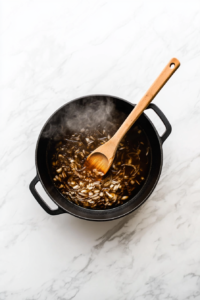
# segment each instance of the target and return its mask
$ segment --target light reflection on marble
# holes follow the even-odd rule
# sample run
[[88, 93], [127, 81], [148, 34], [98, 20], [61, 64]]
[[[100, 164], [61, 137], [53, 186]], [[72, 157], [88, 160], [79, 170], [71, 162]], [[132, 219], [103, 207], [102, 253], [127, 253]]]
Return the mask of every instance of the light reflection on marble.
[[[11, 0], [2, 2], [0, 35], [1, 53], [1, 77], [0, 126], [1, 148], [0, 174], [1, 184], [0, 217], [0, 300], [55, 299], [136, 300], [151, 299], [200, 299], [200, 178], [200, 141], [199, 137], [200, 125], [200, 7], [198, 1], [130, 1], [81, 0], [69, 1], [59, 0], [46, 1]], [[154, 192], [148, 200], [139, 210], [124, 218], [112, 222], [100, 223], [83, 221], [68, 215], [48, 216], [37, 203], [29, 192], [28, 185], [35, 175], [34, 154], [36, 142], [42, 125], [55, 110], [68, 101], [84, 95], [100, 93], [118, 96], [136, 103], [147, 89], [168, 61], [175, 56], [181, 61], [181, 67], [159, 94], [154, 101], [171, 121], [173, 132], [164, 145], [164, 163], [161, 178]], [[158, 121], [157, 126], [160, 132], [162, 126]], [[157, 123], [156, 117], [150, 113], [153, 120]]]

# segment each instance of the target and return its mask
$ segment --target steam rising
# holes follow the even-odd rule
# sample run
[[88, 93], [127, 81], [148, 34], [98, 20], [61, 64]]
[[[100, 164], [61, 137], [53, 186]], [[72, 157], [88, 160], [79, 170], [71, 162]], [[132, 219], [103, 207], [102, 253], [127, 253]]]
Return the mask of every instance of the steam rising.
[[126, 116], [125, 114], [116, 109], [115, 100], [114, 98], [103, 96], [89, 96], [91, 97], [82, 98], [77, 101], [69, 103], [57, 112], [53, 116], [43, 130], [42, 137], [51, 139], [56, 140], [60, 138], [63, 134], [75, 132], [79, 132], [83, 128], [93, 128], [99, 126], [106, 129], [109, 128], [113, 135], [124, 120]]

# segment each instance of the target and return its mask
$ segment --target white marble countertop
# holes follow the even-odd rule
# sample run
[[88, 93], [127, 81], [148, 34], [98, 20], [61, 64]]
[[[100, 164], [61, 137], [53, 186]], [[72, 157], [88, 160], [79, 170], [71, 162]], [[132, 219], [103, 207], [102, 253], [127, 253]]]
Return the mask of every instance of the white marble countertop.
[[[103, 300], [200, 299], [200, 137], [200, 8], [199, 1], [175, 1], [77, 0], [73, 1], [55, 0], [49, 1], [10, 0], [2, 1], [0, 34], [1, 80], [0, 122], [1, 152], [0, 247], [0, 300], [72, 299], [79, 300], [88, 299]], [[137, 103], [152, 82], [172, 57], [177, 57], [182, 65], [154, 100], [172, 124], [172, 133], [164, 145], [164, 163], [161, 177], [155, 190], [148, 200], [140, 209], [126, 217], [115, 221], [102, 223], [85, 221], [66, 214], [57, 216], [50, 216], [39, 206], [29, 191], [29, 184], [36, 174], [34, 155], [37, 138], [44, 123], [55, 110], [72, 99], [89, 94], [111, 94]], [[153, 113], [149, 113], [160, 133], [164, 129]], [[38, 189], [47, 202], [51, 202], [42, 189], [38, 183]]]

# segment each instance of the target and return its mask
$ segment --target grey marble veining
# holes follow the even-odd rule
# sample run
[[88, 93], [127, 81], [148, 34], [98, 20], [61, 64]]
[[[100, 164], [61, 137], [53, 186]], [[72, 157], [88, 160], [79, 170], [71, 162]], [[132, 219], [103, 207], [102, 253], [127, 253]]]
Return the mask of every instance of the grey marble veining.
[[[200, 299], [200, 162], [200, 14], [200, 1], [130, 1], [81, 0], [69, 1], [59, 0], [46, 1], [10, 0], [1, 2], [0, 48], [1, 66], [0, 136], [1, 140], [0, 180], [1, 184], [0, 211], [0, 300], [88, 299], [103, 300], [148, 300], [155, 299], [186, 300]], [[44, 123], [55, 110], [72, 99], [89, 94], [108, 94], [121, 97], [136, 104], [171, 57], [177, 57], [181, 63], [181, 67], [173, 76], [154, 101], [166, 115], [172, 125], [172, 133], [164, 144], [164, 163], [161, 177], [155, 190], [149, 199], [140, 209], [128, 216], [111, 222], [100, 223], [84, 221], [69, 215], [50, 216], [45, 213], [29, 192], [28, 185], [35, 175], [34, 154], [37, 138]], [[152, 112], [147, 112], [161, 134], [164, 128]], [[38, 185], [38, 190], [50, 204], [49, 199]]]

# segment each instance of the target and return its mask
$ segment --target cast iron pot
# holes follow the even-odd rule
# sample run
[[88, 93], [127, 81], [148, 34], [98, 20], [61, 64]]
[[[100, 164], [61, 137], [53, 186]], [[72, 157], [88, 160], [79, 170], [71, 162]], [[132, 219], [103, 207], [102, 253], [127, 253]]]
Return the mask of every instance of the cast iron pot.
[[[46, 212], [51, 215], [57, 215], [67, 213], [85, 220], [98, 221], [106, 221], [120, 218], [132, 212], [142, 205], [148, 198], [156, 187], [161, 173], [163, 160], [163, 154], [162, 145], [171, 132], [171, 125], [160, 109], [154, 104], [149, 105], [148, 109], [153, 109], [165, 125], [165, 131], [163, 135], [159, 136], [158, 132], [148, 117], [143, 113], [136, 122], [145, 132], [149, 140], [151, 148], [151, 161], [149, 173], [145, 183], [139, 192], [131, 199], [123, 205], [113, 208], [105, 210], [94, 210], [81, 207], [64, 198], [54, 185], [48, 169], [49, 160], [48, 157], [48, 145], [53, 136], [59, 132], [63, 118], [63, 116], [68, 116], [68, 119], [73, 119], [73, 115], [74, 107], [81, 114], [83, 110], [87, 110], [87, 106], [95, 100], [99, 103], [105, 103], [112, 101], [117, 111], [122, 112], [127, 115], [131, 112], [135, 105], [125, 100], [116, 97], [104, 95], [92, 95], [73, 100], [60, 108], [49, 118], [42, 129], [38, 138], [35, 155], [35, 161], [37, 174], [30, 184], [30, 190], [37, 201]], [[48, 206], [38, 193], [34, 186], [40, 181], [45, 191], [58, 207], [57, 209], [53, 210]]]

